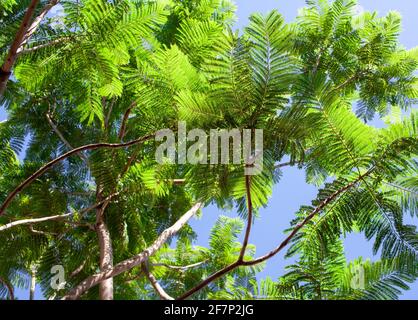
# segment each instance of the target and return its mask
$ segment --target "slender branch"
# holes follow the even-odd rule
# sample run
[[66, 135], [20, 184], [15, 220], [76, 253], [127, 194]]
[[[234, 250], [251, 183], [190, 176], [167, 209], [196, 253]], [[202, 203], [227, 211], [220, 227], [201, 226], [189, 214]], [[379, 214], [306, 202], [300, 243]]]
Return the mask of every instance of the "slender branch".
[[[74, 148], [64, 136], [53, 121], [50, 114], [48, 113], [47, 112], [46, 117], [48, 122], [52, 128], [53, 130], [58, 136], [62, 142], [66, 145], [69, 150], [73, 150]], [[83, 155], [85, 154], [80, 153], [79, 156], [84, 162], [88, 163], [88, 159]]]
[[34, 20], [31, 25], [28, 29], [26, 33], [22, 42], [19, 47], [21, 47], [25, 45], [30, 39], [39, 27], [42, 21], [49, 12], [54, 6], [58, 4], [59, 0], [50, 0], [45, 6], [40, 13]]
[[301, 229], [307, 224], [328, 205], [338, 197], [356, 185], [364, 176], [362, 176], [357, 179], [344, 187], [338, 190], [330, 196], [321, 202], [301, 223], [297, 225], [285, 240], [278, 246], [273, 250], [265, 255], [251, 261], [243, 262], [243, 265], [248, 266], [256, 265], [265, 261], [271, 258], [280, 252], [283, 248], [287, 246], [288, 244], [299, 231]]
[[14, 300], [14, 292], [13, 287], [9, 282], [4, 279], [0, 277], [0, 282], [4, 284], [4, 285], [7, 289], [9, 293], [9, 300]]
[[249, 261], [240, 261], [239, 259], [235, 262], [222, 269], [210, 276], [199, 284], [182, 295], [176, 300], [182, 300], [186, 299], [197, 292], [204, 288], [211, 283], [226, 274], [241, 266], [251, 266], [259, 264], [273, 257], [286, 247], [296, 234], [318, 214], [328, 205], [334, 201], [338, 197], [352, 188], [358, 183], [368, 176], [374, 171], [374, 167], [363, 175], [359, 176], [356, 180], [348, 184], [344, 187], [338, 190], [319, 204], [302, 222], [295, 227], [288, 237], [273, 250], [265, 255], [253, 260]]
[[71, 221], [66, 221], [66, 223], [74, 227], [82, 227], [87, 228], [92, 231], [96, 231], [95, 227], [93, 227], [95, 226], [89, 223], [83, 223]]
[[72, 37], [61, 37], [63, 38], [58, 38], [45, 43], [40, 44], [32, 47], [26, 48], [20, 47], [17, 52], [17, 54], [26, 54], [31, 53], [44, 48], [52, 46], [58, 44], [68, 41], [72, 39]]
[[156, 267], [163, 267], [174, 270], [178, 270], [182, 271], [200, 266], [208, 262], [207, 261], [207, 260], [196, 263], [184, 266], [176, 266], [170, 265], [163, 263], [157, 263], [151, 264], [151, 266]]
[[[12, 222], [2, 226], [0, 226], [0, 232], [14, 227], [20, 225], [31, 225], [44, 222], [50, 221], [54, 221], [58, 220], [65, 219], [73, 215], [74, 215], [75, 211], [70, 213], [40, 218], [30, 219], [25, 219]], [[105, 199], [101, 202], [80, 211], [81, 214], [84, 214], [88, 212], [97, 208], [97, 207], [102, 205], [105, 201], [109, 201], [119, 194], [115, 193]]]
[[184, 227], [184, 226], [197, 212], [202, 207], [202, 203], [197, 203], [173, 225], [167, 229], [163, 231], [153, 244], [141, 253], [129, 259], [123, 261], [115, 265], [111, 270], [103, 271], [89, 277], [83, 281], [77, 286], [71, 290], [67, 295], [63, 297], [63, 300], [74, 300], [79, 298], [84, 293], [91, 288], [97, 285], [104, 280], [111, 278], [140, 265], [145, 262], [162, 247], [164, 243], [165, 243], [180, 230]]
[[243, 265], [244, 261], [245, 253], [248, 246], [253, 220], [253, 208], [251, 196], [251, 177], [247, 175], [245, 177], [246, 189], [247, 201], [248, 217], [247, 226], [242, 246], [238, 260], [232, 264], [217, 272], [208, 278], [179, 298], [179, 300], [185, 299], [196, 292], [200, 290], [206, 286], [213, 281], [217, 279], [227, 273], [242, 265]]
[[32, 0], [25, 14], [12, 44], [6, 57], [6, 59], [2, 66], [0, 70], [0, 97], [3, 95], [10, 77], [13, 66], [15, 64], [17, 57], [17, 52], [23, 41], [25, 37], [29, 27], [30, 22], [32, 19], [37, 6], [40, 0]]
[[108, 131], [109, 127], [109, 124], [110, 118], [112, 114], [113, 110], [116, 100], [114, 99], [113, 98], [109, 105], [108, 111], [104, 122], [105, 123], [105, 127]]
[[134, 101], [126, 111], [123, 117], [121, 127], [118, 136], [121, 140], [125, 137], [126, 133], [126, 130], [127, 122], [132, 111], [136, 106], [138, 104], [135, 102]]
[[153, 274], [149, 272], [148, 268], [145, 263], [143, 264], [142, 265], [142, 270], [147, 277], [151, 284], [154, 289], [163, 301], [164, 300], [173, 300], [175, 299], [168, 294], [166, 292], [159, 283], [158, 281]]
[[139, 280], [140, 279], [143, 277], [143, 273], [141, 272], [138, 274], [130, 277], [125, 280], [124, 279], [124, 283], [128, 283]]
[[296, 162], [288, 161], [290, 162], [280, 163], [276, 164], [274, 168], [277, 169], [286, 167], [291, 166], [300, 165], [304, 163], [302, 162]]
[[83, 263], [72, 272], [71, 273], [69, 277], [72, 278], [78, 275], [84, 268], [86, 264], [86, 261], [83, 262]]
[[361, 76], [365, 75], [365, 72], [359, 72], [348, 78], [343, 82], [331, 90], [330, 92], [333, 93], [340, 90], [346, 86], [354, 81], [355, 81], [361, 77]]
[[251, 196], [251, 176], [247, 175], [246, 174], [245, 179], [246, 194], [247, 200], [247, 207], [248, 215], [247, 220], [247, 225], [243, 242], [238, 261], [240, 262], [244, 261], [245, 253], [248, 246], [250, 234], [251, 234], [251, 230], [253, 222], [253, 208]]
[[2, 226], [0, 226], [0, 232], [4, 231], [11, 228], [21, 225], [30, 225], [43, 222], [59, 220], [67, 218], [74, 214], [75, 213], [67, 213], [67, 214], [51, 216], [50, 217], [46, 217], [35, 219], [25, 219], [17, 221], [12, 222]]
[[70, 150], [74, 149], [73, 147], [63, 135], [53, 121], [50, 114], [48, 113], [47, 112], [46, 117], [48, 122], [52, 128], [54, 132], [58, 135], [60, 139], [67, 147]]
[[134, 150], [132, 155], [129, 157], [127, 162], [120, 173], [118, 177], [118, 180], [122, 179], [127, 173], [132, 165], [137, 159], [140, 153], [140, 148], [137, 148], [137, 150]]
[[33, 225], [31, 223], [29, 226], [29, 230], [34, 234], [46, 236], [56, 236], [59, 234], [57, 233], [47, 232], [34, 229]]
[[186, 299], [197, 292], [201, 290], [214, 281], [220, 278], [224, 275], [232, 271], [243, 264], [242, 263], [237, 261], [220, 270], [210, 276], [204, 280], [196, 286], [185, 293], [181, 296], [176, 299], [177, 300], [184, 300]]
[[173, 179], [172, 181], [174, 185], [182, 185], [186, 183], [186, 179]]
[[93, 150], [103, 148], [116, 149], [128, 147], [142, 143], [154, 137], [154, 135], [148, 135], [129, 142], [119, 144], [105, 143], [97, 143], [79, 147], [72, 150], [62, 155], [46, 164], [33, 174], [29, 177], [22, 183], [12, 192], [8, 195], [6, 199], [0, 208], [0, 216], [4, 214], [5, 210], [7, 209], [11, 202], [18, 194], [39, 177], [56, 164], [63, 160], [81, 152], [88, 150]]

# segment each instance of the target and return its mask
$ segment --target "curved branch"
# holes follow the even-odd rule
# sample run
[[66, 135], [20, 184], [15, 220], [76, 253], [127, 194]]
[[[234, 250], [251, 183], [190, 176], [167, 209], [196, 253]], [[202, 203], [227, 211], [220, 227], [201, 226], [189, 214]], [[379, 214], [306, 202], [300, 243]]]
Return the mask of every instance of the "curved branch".
[[20, 45], [18, 51], [27, 43], [39, 27], [42, 21], [46, 16], [52, 8], [58, 4], [59, 0], [50, 0], [45, 6], [40, 13], [34, 20], [24, 36], [23, 40]]
[[0, 69], [0, 96], [2, 96], [5, 90], [12, 71], [13, 65], [15, 64], [17, 57], [17, 53], [23, 42], [25, 38], [28, 31], [30, 22], [35, 12], [37, 6], [40, 0], [32, 0], [25, 14], [12, 44], [6, 57], [6, 59]]
[[63, 300], [76, 300], [84, 293], [91, 288], [97, 285], [101, 282], [105, 280], [116, 276], [137, 266], [139, 266], [145, 262], [154, 254], [173, 236], [195, 215], [202, 206], [202, 203], [197, 203], [172, 226], [162, 232], [152, 245], [139, 254], [129, 259], [123, 261], [117, 264], [111, 269], [100, 272], [87, 278], [77, 286], [71, 290], [67, 295], [63, 297]]
[[118, 136], [119, 139], [123, 140], [126, 134], [126, 132], [127, 122], [132, 111], [137, 105], [137, 103], [135, 102], [133, 102], [124, 114], [121, 125], [120, 130]]
[[8, 207], [13, 199], [23, 190], [30, 184], [48, 170], [56, 164], [67, 158], [84, 151], [89, 150], [93, 150], [102, 148], [115, 149], [123, 148], [128, 147], [142, 143], [154, 137], [154, 134], [145, 136], [129, 142], [119, 144], [105, 143], [89, 144], [91, 145], [82, 146], [72, 150], [62, 155], [46, 164], [28, 178], [16, 188], [13, 192], [9, 194], [4, 202], [0, 208], [0, 216], [4, 214], [5, 211]]
[[7, 289], [9, 293], [9, 298], [10, 300], [14, 300], [15, 299], [14, 296], [14, 290], [10, 283], [2, 278], [0, 276], [0, 282], [4, 284], [4, 285]]
[[163, 301], [164, 300], [173, 300], [175, 299], [168, 294], [166, 292], [159, 283], [158, 281], [152, 273], [150, 273], [145, 263], [142, 266], [142, 271], [144, 272], [151, 284], [154, 289]]
[[276, 248], [265, 255], [250, 261], [243, 261], [239, 259], [235, 262], [220, 270], [201, 282], [195, 287], [191, 289], [178, 298], [177, 300], [184, 300], [204, 288], [211, 283], [226, 274], [241, 266], [253, 266], [266, 261], [278, 254], [283, 248], [285, 248], [298, 232], [328, 205], [334, 201], [339, 196], [355, 186], [358, 183], [371, 174], [374, 170], [374, 167], [363, 175], [359, 176], [357, 179], [338, 190], [330, 196], [322, 201], [301, 223], [296, 226], [287, 238], [276, 247]]
[[86, 264], [86, 261], [83, 262], [83, 263], [72, 272], [71, 273], [69, 276], [71, 278], [72, 278], [78, 275], [84, 268]]
[[[75, 212], [71, 212], [71, 213], [40, 218], [30, 219], [25, 219], [12, 222], [2, 226], [0, 226], [0, 232], [1, 232], [19, 225], [31, 225], [44, 222], [64, 219], [69, 217], [73, 215]], [[109, 201], [119, 194], [120, 193], [116, 193], [111, 195], [102, 201], [92, 206], [87, 208], [80, 211], [81, 214], [84, 214], [90, 211], [95, 209], [100, 206], [104, 203]]]

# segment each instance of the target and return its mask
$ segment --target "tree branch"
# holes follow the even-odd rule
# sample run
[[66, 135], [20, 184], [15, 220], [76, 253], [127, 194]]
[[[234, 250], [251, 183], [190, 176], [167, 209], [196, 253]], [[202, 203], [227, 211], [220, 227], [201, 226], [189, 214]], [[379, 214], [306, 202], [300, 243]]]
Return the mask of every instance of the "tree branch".
[[69, 277], [72, 278], [79, 274], [84, 268], [86, 264], [86, 261], [83, 262], [83, 263], [72, 272], [71, 273]]
[[46, 113], [46, 117], [48, 122], [52, 128], [55, 133], [57, 134], [60, 139], [67, 147], [70, 150], [74, 149], [72, 145], [69, 143], [52, 120], [51, 116], [48, 111], [48, 113]]
[[177, 300], [182, 300], [186, 299], [197, 292], [204, 288], [211, 283], [226, 274], [241, 266], [251, 266], [259, 264], [273, 257], [277, 254], [284, 248], [285, 248], [298, 232], [328, 205], [334, 201], [338, 197], [352, 188], [363, 179], [368, 176], [374, 171], [374, 167], [363, 175], [359, 176], [358, 178], [344, 187], [338, 190], [333, 194], [321, 202], [300, 224], [296, 226], [288, 237], [273, 250], [267, 254], [256, 259], [249, 261], [240, 261], [239, 259], [235, 262], [220, 270], [207, 278], [200, 283], [195, 287], [191, 289], [178, 298]]
[[13, 66], [17, 58], [17, 51], [21, 46], [24, 39], [28, 31], [30, 21], [32, 20], [34, 13], [39, 2], [39, 0], [32, 0], [24, 16], [15, 38], [10, 48], [5, 61], [2, 66], [0, 70], [0, 97], [3, 95], [5, 90], [12, 71]]
[[0, 226], [0, 232], [4, 231], [11, 228], [21, 225], [30, 225], [43, 222], [58, 220], [64, 219], [69, 217], [75, 213], [67, 213], [67, 214], [51, 216], [50, 217], [46, 217], [35, 219], [25, 219], [17, 221], [12, 222], [2, 226]]
[[74, 300], [79, 298], [84, 293], [91, 288], [97, 285], [104, 280], [114, 277], [137, 266], [139, 266], [148, 260], [150, 256], [156, 253], [166, 241], [176, 234], [197, 212], [202, 207], [202, 203], [197, 203], [172, 226], [161, 233], [160, 235], [153, 244], [141, 253], [129, 259], [123, 261], [117, 264], [110, 270], [100, 272], [87, 278], [76, 287], [71, 290], [67, 295], [63, 297], [63, 300]]
[[150, 273], [145, 263], [143, 264], [142, 265], [142, 270], [147, 277], [151, 284], [154, 289], [163, 301], [164, 300], [173, 300], [175, 299], [168, 294], [166, 292], [158, 282], [158, 281], [152, 273]]
[[14, 300], [14, 293], [13, 286], [7, 281], [0, 277], [0, 282], [4, 284], [4, 285], [7, 289], [9, 293], [9, 300]]
[[63, 38], [58, 38], [45, 43], [40, 44], [32, 47], [26, 48], [20, 47], [17, 52], [17, 54], [26, 54], [31, 53], [38, 50], [51, 46], [65, 42], [73, 38], [69, 37], [61, 37]]
[[193, 264], [184, 266], [177, 266], [169, 265], [165, 263], [157, 263], [151, 264], [151, 266], [156, 267], [163, 267], [174, 270], [178, 270], [182, 271], [200, 266], [206, 263], [208, 261], [206, 260], [204, 261]]
[[46, 164], [33, 174], [17, 187], [14, 191], [9, 194], [4, 202], [0, 208], [0, 216], [4, 214], [5, 211], [8, 207], [13, 199], [23, 190], [30, 184], [48, 170], [56, 164], [65, 159], [81, 152], [88, 150], [93, 150], [103, 148], [116, 149], [128, 147], [142, 143], [154, 137], [154, 134], [148, 135], [129, 142], [119, 144], [105, 143], [97, 143], [79, 147], [68, 152], [62, 155]]
[[[62, 142], [66, 145], [69, 150], [73, 150], [74, 149], [73, 147], [64, 136], [55, 124], [52, 119], [50, 113], [49, 115], [49, 111], [46, 115], [47, 120], [50, 125], [55, 133], [56, 133]], [[80, 157], [84, 162], [88, 163], [88, 159], [84, 156], [85, 155], [81, 153], [79, 155]]]
[[[258, 264], [263, 262], [271, 258], [280, 252], [283, 248], [287, 246], [288, 244], [299, 231], [301, 229], [308, 223], [328, 205], [338, 197], [353, 187], [367, 175], [363, 175], [354, 181], [342, 188], [338, 190], [319, 204], [301, 223], [297, 225], [289, 235], [280, 245], [270, 252], [265, 255], [251, 261], [247, 261], [243, 262], [243, 266], [250, 266]], [[367, 174], [368, 175], [372, 172], [368, 172]]]
[[123, 117], [121, 127], [118, 136], [118, 138], [122, 140], [125, 136], [126, 134], [126, 130], [127, 122], [132, 111], [135, 106], [136, 108], [137, 103], [135, 102], [134, 101], [126, 111]]
[[251, 196], [251, 176], [247, 175], [245, 177], [246, 194], [247, 200], [248, 220], [244, 238], [238, 261], [240, 262], [244, 261], [245, 253], [248, 246], [253, 220], [253, 208]]
[[277, 164], [273, 167], [276, 169], [282, 168], [290, 166], [300, 165], [304, 163], [302, 162], [294, 162], [288, 161], [290, 162], [280, 163]]
[[59, 0], [50, 0], [48, 4], [45, 5], [40, 14], [36, 17], [27, 31], [22, 42], [19, 47], [21, 48], [23, 46], [27, 43], [39, 27], [42, 21], [49, 12], [54, 6], [58, 4]]
[[[14, 227], [20, 225], [31, 225], [44, 222], [65, 219], [75, 214], [75, 212], [71, 212], [71, 213], [40, 218], [30, 219], [25, 219], [12, 222], [2, 226], [0, 226], [0, 232]], [[119, 194], [115, 193], [103, 200], [103, 201], [96, 204], [80, 211], [81, 214], [84, 214], [90, 211], [95, 209], [100, 206], [106, 201], [109, 201]]]
[[55, 236], [59, 235], [57, 233], [47, 232], [39, 230], [34, 229], [33, 225], [31, 223], [29, 226], [29, 230], [34, 234], [46, 236]]

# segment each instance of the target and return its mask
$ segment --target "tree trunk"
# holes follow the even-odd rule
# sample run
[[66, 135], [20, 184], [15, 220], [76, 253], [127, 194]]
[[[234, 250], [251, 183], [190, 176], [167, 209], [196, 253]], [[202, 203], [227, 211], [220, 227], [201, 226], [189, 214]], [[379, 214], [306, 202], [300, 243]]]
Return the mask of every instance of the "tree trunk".
[[[104, 205], [96, 209], [96, 232], [98, 237], [100, 252], [100, 271], [105, 271], [113, 269], [113, 252], [111, 239], [109, 230], [104, 220], [104, 212], [106, 208], [107, 204], [105, 203]], [[113, 300], [113, 278], [109, 278], [101, 282], [99, 286], [99, 294], [100, 300]], [[100, 189], [97, 193], [97, 200], [101, 201], [102, 197]]]
[[36, 282], [36, 270], [33, 266], [31, 269], [31, 280], [29, 296], [29, 300], [34, 300], [35, 296]]
[[[113, 253], [111, 240], [109, 231], [106, 224], [102, 220], [97, 226], [97, 234], [99, 239], [100, 253], [100, 271], [105, 271], [113, 269]], [[110, 279], [105, 280], [100, 283], [99, 290], [100, 300], [113, 300], [113, 278], [108, 278]]]

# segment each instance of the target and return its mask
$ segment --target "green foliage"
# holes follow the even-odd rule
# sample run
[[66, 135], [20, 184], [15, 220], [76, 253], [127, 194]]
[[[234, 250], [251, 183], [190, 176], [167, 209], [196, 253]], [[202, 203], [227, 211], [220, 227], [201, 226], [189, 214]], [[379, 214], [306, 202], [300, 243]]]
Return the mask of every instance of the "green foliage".
[[[179, 297], [209, 276], [240, 259], [241, 239], [250, 214], [256, 224], [259, 210], [268, 205], [274, 187], [280, 180], [286, 162], [306, 171], [306, 182], [319, 188], [317, 198], [297, 211], [288, 231], [299, 230], [290, 240], [286, 256], [297, 259], [278, 280], [256, 278], [264, 264], [236, 268], [193, 295], [193, 299], [396, 299], [417, 277], [418, 236], [414, 226], [404, 225], [405, 215], [418, 216], [417, 180], [418, 118], [412, 107], [418, 98], [417, 83], [418, 49], [405, 50], [398, 41], [402, 18], [394, 11], [381, 18], [375, 13], [354, 14], [355, 0], [309, 0], [294, 23], [286, 24], [283, 17], [275, 10], [265, 15], [253, 14], [243, 32], [232, 31], [235, 7], [229, 0], [181, 0], [62, 1], [62, 14], [46, 19], [20, 53], [6, 91], [0, 102], [7, 109], [8, 119], [0, 124], [0, 203], [23, 181], [46, 163], [73, 148], [98, 142], [117, 143], [131, 141], [164, 128], [177, 129], [178, 121], [186, 121], [188, 129], [263, 129], [263, 171], [247, 181], [243, 164], [225, 165], [157, 164], [154, 156], [158, 144], [152, 140], [126, 148], [89, 150], [67, 159], [52, 167], [21, 191], [0, 218], [0, 227], [12, 221], [75, 213], [66, 219], [15, 227], [0, 232], [0, 278], [26, 289], [31, 268], [36, 267], [36, 277], [46, 298], [58, 298], [99, 269], [100, 249], [95, 230], [96, 219], [103, 219], [110, 232], [115, 264], [142, 252], [167, 228], [172, 225], [198, 201], [236, 211], [240, 218], [219, 217], [212, 229], [207, 248], [195, 245], [197, 235], [189, 224], [145, 263], [146, 267], [170, 296]], [[113, 279], [115, 299], [159, 299], [142, 268], [136, 267]], [[2, 1], [0, 5], [0, 59], [5, 57], [29, 1]], [[382, 259], [373, 262], [361, 258], [347, 262], [342, 241], [351, 232], [362, 232]], [[50, 287], [53, 265], [64, 265], [67, 274], [65, 290], [57, 291]], [[82, 211], [111, 195], [101, 217], [98, 210]], [[244, 262], [255, 258], [255, 245], [249, 244], [245, 251]], [[93, 287], [81, 299], [98, 299], [100, 290]], [[368, 122], [376, 117], [385, 121], [385, 128], [372, 127]], [[362, 270], [364, 281], [361, 288], [352, 285], [358, 277], [357, 270]], [[25, 153], [21, 162], [16, 159], [26, 140]], [[0, 283], [0, 299], [8, 295], [6, 287]], [[271, 239], [273, 248], [280, 239]]]

